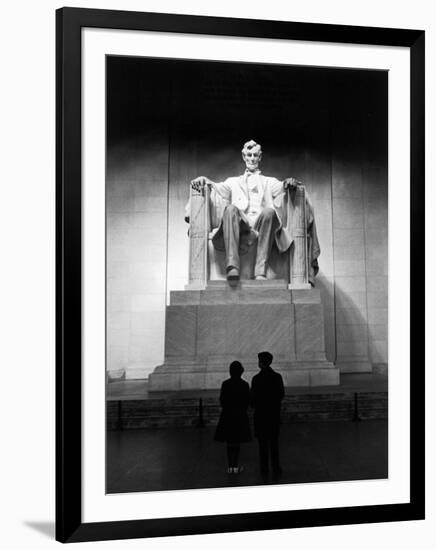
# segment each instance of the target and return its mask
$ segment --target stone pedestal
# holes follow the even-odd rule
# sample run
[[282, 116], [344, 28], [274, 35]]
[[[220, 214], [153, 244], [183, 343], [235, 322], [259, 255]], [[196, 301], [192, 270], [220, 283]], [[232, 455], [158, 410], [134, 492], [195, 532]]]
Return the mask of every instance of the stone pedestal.
[[166, 321], [165, 360], [149, 377], [149, 391], [167, 391], [197, 389], [217, 389], [228, 376], [229, 363], [238, 359], [245, 367], [244, 378], [250, 381], [252, 376], [258, 372], [257, 355], [259, 351], [269, 351], [274, 355], [273, 368], [282, 374], [286, 386], [319, 386], [339, 384], [339, 370], [327, 360], [325, 355], [323, 307], [318, 290], [290, 290], [284, 280], [269, 280], [265, 281], [240, 281], [231, 286], [227, 281], [210, 281], [204, 290], [172, 291], [170, 297], [170, 304], [167, 308]]

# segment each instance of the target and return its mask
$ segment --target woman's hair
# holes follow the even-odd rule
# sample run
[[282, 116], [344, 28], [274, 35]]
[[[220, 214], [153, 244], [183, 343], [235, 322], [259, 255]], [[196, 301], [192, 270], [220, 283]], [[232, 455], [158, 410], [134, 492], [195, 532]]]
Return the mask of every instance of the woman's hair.
[[241, 376], [244, 371], [244, 369], [242, 365], [239, 361], [233, 361], [230, 365], [229, 370], [231, 378], [236, 377], [241, 377]]

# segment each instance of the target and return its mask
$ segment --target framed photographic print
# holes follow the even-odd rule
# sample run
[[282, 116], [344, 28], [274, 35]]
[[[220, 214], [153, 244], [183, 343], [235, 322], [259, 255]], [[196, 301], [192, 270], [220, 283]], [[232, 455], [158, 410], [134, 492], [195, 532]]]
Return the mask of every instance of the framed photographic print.
[[66, 542], [424, 519], [424, 31], [65, 8], [57, 13], [57, 539]]

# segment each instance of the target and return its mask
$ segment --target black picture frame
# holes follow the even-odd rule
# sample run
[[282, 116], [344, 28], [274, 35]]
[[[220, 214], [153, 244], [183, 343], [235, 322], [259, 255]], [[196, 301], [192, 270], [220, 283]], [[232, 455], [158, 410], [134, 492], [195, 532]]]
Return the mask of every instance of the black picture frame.
[[[424, 251], [425, 247], [424, 192], [425, 33], [420, 30], [413, 30], [254, 20], [71, 8], [61, 8], [56, 12], [56, 171], [57, 193], [56, 297], [57, 301], [56, 360], [56, 540], [63, 542], [71, 542], [243, 531], [425, 519], [424, 436], [425, 431], [424, 370]], [[81, 31], [83, 27], [234, 36], [405, 47], [410, 49], [410, 97], [411, 117], [410, 154], [411, 276], [410, 392], [410, 503], [223, 515], [82, 523], [82, 466], [81, 414], [82, 292], [81, 276], [82, 268], [81, 109]]]

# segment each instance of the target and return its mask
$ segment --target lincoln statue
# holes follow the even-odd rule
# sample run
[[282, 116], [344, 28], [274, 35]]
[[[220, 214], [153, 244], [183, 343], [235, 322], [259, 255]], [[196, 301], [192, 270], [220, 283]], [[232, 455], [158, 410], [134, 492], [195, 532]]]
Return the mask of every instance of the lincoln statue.
[[[259, 167], [262, 156], [262, 149], [260, 144], [250, 139], [242, 148], [242, 157], [246, 167], [245, 171], [242, 175], [228, 178], [222, 182], [214, 182], [203, 176], [195, 178], [190, 184], [195, 191], [201, 191], [206, 185], [211, 187], [225, 206], [212, 239], [215, 249], [226, 251], [226, 276], [228, 280], [238, 280], [240, 276], [240, 254], [246, 252], [249, 246], [257, 241], [257, 248], [254, 272], [255, 280], [265, 280], [271, 250], [275, 242], [280, 253], [287, 251], [293, 243], [293, 229], [289, 206], [292, 201], [292, 197], [301, 183], [291, 176], [283, 181], [262, 174]], [[311, 283], [318, 270], [317, 260], [319, 248], [314, 221], [312, 206], [307, 196], [307, 226], [309, 249], [309, 279]]]
[[189, 225], [189, 281], [184, 290], [172, 290], [166, 313], [164, 363], [156, 367], [148, 380], [149, 391], [168, 391], [191, 389], [218, 389], [228, 371], [228, 364], [236, 358], [242, 362], [248, 374], [254, 376], [258, 368], [256, 357], [260, 350], [267, 350], [275, 356], [275, 366], [286, 386], [339, 385], [339, 369], [325, 357], [324, 314], [320, 290], [312, 288], [318, 268], [319, 247], [312, 205], [305, 188], [296, 178], [287, 178], [282, 181], [262, 174], [259, 169], [262, 153], [261, 145], [250, 139], [241, 150], [246, 169], [242, 175], [215, 182], [201, 175], [190, 182], [190, 200], [186, 207], [185, 218]]

